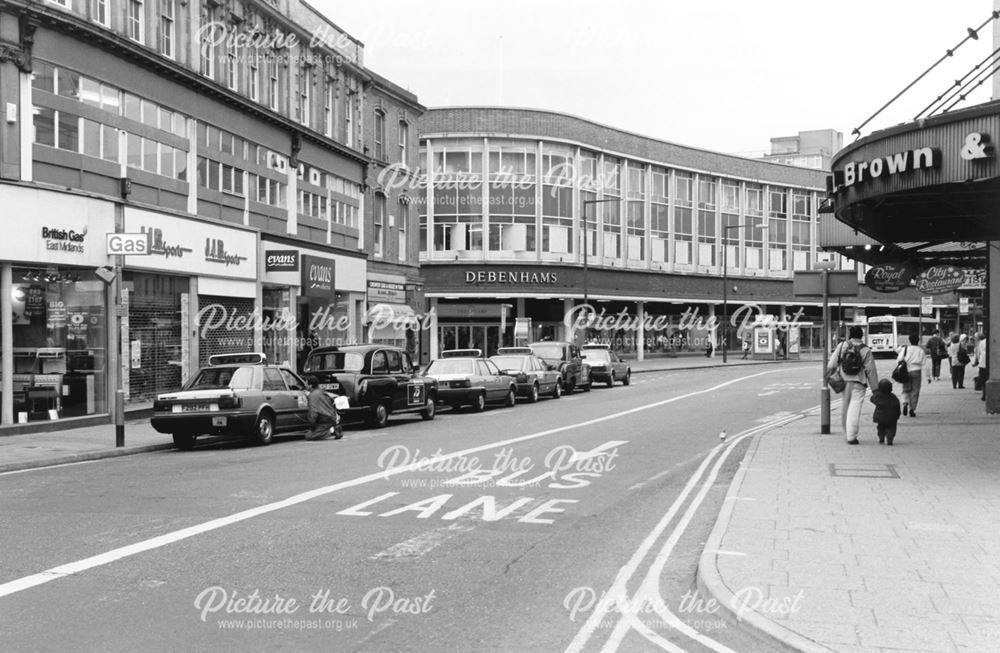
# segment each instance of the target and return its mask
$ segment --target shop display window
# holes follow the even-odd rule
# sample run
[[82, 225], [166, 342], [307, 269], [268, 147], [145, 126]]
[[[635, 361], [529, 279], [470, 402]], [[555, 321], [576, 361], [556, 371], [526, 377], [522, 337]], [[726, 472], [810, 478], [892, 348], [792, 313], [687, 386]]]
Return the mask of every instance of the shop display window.
[[106, 383], [106, 327], [105, 283], [97, 279], [92, 270], [55, 267], [14, 267], [11, 283], [13, 350], [2, 354], [13, 358], [13, 409], [15, 422], [48, 420], [107, 412]]

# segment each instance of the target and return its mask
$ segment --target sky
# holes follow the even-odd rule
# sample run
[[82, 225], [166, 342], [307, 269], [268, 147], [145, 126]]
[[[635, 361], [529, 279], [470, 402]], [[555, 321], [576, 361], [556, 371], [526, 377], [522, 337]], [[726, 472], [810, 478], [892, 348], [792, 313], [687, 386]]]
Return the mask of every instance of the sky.
[[[951, 49], [955, 52], [860, 131], [862, 135], [913, 119], [993, 51], [993, 21], [980, 31], [980, 38], [956, 47], [967, 36], [966, 27], [978, 28], [990, 19], [994, 0], [625, 0], [617, 2], [550, 0], [461, 1], [449, 0], [359, 2], [355, 0], [309, 0], [311, 5], [365, 45], [365, 66], [412, 92], [427, 107], [474, 105], [536, 108], [571, 114], [616, 128], [675, 143], [720, 152], [756, 157], [770, 151], [770, 139], [809, 130], [834, 129], [843, 133], [845, 146], [854, 141], [853, 131]], [[956, 108], [988, 101], [993, 88], [988, 81]]]

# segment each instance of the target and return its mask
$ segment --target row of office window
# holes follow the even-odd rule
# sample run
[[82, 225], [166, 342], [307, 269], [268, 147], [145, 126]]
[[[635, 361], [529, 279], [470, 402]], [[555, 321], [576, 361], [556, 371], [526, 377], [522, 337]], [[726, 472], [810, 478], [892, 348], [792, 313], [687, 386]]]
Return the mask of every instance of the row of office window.
[[[815, 196], [812, 190], [753, 183], [658, 166], [549, 143], [443, 142], [434, 141], [428, 164], [428, 195], [420, 208], [420, 244], [422, 256], [431, 260], [478, 252], [503, 252], [516, 258], [534, 254], [583, 256], [579, 249], [586, 246], [588, 256], [623, 264], [671, 263], [680, 266], [721, 266], [722, 247], [726, 247], [727, 265], [759, 270], [782, 271], [808, 268], [814, 237]], [[425, 146], [421, 159], [427, 161], [428, 150]]]

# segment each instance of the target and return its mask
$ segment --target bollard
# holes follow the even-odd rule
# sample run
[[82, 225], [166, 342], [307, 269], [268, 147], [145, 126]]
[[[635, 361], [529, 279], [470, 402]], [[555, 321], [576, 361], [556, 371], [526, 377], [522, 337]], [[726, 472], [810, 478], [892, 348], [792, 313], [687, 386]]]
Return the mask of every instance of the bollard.
[[824, 383], [821, 389], [821, 411], [820, 418], [821, 434], [830, 434], [831, 430], [830, 422], [831, 422], [831, 404], [830, 390], [829, 386]]

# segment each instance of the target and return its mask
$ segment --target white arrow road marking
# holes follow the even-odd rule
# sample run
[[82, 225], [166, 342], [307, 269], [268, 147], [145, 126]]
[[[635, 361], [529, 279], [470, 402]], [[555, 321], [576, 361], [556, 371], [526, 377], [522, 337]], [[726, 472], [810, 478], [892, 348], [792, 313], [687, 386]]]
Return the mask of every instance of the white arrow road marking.
[[[664, 623], [718, 653], [737, 653], [690, 627], [665, 607], [665, 602], [659, 595], [659, 584], [666, 561], [709, 490], [714, 483], [723, 464], [738, 443], [750, 436], [775, 428], [800, 417], [796, 414], [742, 432], [725, 444], [719, 444], [709, 452], [668, 511], [644, 540], [626, 565], [620, 569], [611, 587], [567, 648], [566, 653], [575, 653], [582, 650], [609, 611], [617, 609], [621, 615], [609, 638], [601, 649], [602, 653], [612, 653], [618, 649], [626, 635], [633, 628], [649, 641], [671, 653], [680, 649], [642, 623], [638, 614], [620, 611], [619, 606], [639, 606], [640, 611], [651, 605]], [[720, 452], [711, 471], [699, 491], [655, 558], [635, 597], [629, 600], [627, 585], [650, 550], [669, 525], [712, 461]]]
[[617, 447], [628, 443], [628, 441], [619, 441], [615, 440], [600, 445], [588, 451], [575, 451], [568, 462], [573, 463], [592, 458], [605, 455]]
[[[72, 562], [53, 567], [44, 571], [0, 584], [0, 597], [8, 596], [27, 589], [115, 562], [119, 560], [289, 507], [342, 490], [376, 482], [382, 482], [388, 477], [420, 470], [424, 465], [440, 463], [477, 453], [566, 432], [578, 431], [583, 427], [595, 425], [686, 399], [710, 393], [733, 384], [770, 374], [787, 372], [783, 369], [766, 371], [733, 379], [710, 387], [592, 419], [433, 457], [428, 461], [421, 460], [389, 470], [382, 470], [363, 476], [297, 494], [282, 500], [218, 518]], [[712, 451], [717, 451], [721, 445], [717, 445]]]

